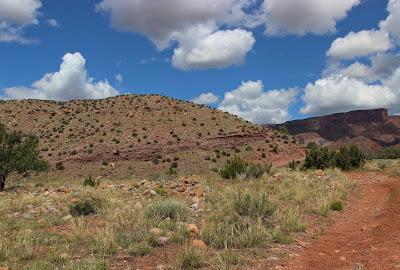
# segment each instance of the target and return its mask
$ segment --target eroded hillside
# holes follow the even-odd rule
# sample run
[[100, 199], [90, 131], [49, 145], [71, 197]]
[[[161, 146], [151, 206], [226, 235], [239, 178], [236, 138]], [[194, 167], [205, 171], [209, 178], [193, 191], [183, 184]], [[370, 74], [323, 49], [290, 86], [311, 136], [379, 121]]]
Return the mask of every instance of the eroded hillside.
[[0, 121], [11, 130], [19, 130], [25, 133], [33, 133], [39, 136], [41, 153], [53, 164], [62, 162], [67, 169], [83, 174], [99, 168], [107, 173], [119, 163], [123, 164], [119, 172], [129, 174], [129, 169], [139, 173], [149, 173], [148, 166], [152, 166], [152, 172], [165, 170], [172, 164], [187, 172], [206, 170], [240, 152], [244, 157], [261, 162], [285, 163], [289, 160], [303, 158], [303, 151], [294, 139], [269, 128], [252, 124], [237, 117], [212, 108], [157, 95], [127, 95], [101, 100], [84, 100], [65, 102], [40, 101], [34, 100], [0, 102]]

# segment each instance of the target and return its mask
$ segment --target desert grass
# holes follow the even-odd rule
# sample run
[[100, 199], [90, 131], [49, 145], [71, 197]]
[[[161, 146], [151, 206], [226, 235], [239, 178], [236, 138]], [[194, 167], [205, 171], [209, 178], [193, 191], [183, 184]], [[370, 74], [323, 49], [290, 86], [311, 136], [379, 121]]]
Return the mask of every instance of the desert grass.
[[[161, 196], [149, 197], [143, 196], [137, 180], [125, 180], [120, 183], [135, 187], [133, 191], [88, 186], [84, 187], [81, 179], [72, 180], [68, 183], [58, 180], [45, 182], [41, 185], [30, 183], [23, 185], [20, 192], [9, 192], [0, 194], [0, 265], [14, 269], [108, 269], [113, 258], [121, 253], [127, 256], [138, 257], [155, 254], [160, 247], [156, 236], [149, 231], [153, 228], [160, 228], [160, 236], [170, 237], [170, 242], [181, 245], [182, 249], [175, 259], [174, 269], [194, 269], [206, 267], [225, 269], [238, 265], [245, 267], [247, 257], [240, 254], [258, 254], [257, 250], [264, 249], [277, 243], [291, 243], [295, 233], [305, 231], [307, 224], [307, 216], [313, 215], [323, 218], [334, 210], [338, 210], [338, 204], [344, 207], [348, 191], [352, 186], [344, 174], [337, 170], [328, 170], [321, 176], [317, 176], [313, 171], [305, 172], [282, 168], [278, 169], [257, 179], [223, 179], [215, 174], [206, 175], [201, 178], [201, 182], [207, 189], [207, 196], [202, 211], [189, 211], [190, 200], [172, 196]], [[186, 228], [187, 223], [196, 223], [200, 230], [199, 238], [205, 242], [209, 248], [205, 251], [197, 251], [190, 248], [191, 235]], [[95, 202], [95, 213], [91, 213], [69, 217], [71, 204], [88, 200]], [[44, 188], [55, 188], [68, 186], [69, 192], [52, 195], [44, 195]], [[105, 184], [115, 184], [114, 180], [106, 180]]]

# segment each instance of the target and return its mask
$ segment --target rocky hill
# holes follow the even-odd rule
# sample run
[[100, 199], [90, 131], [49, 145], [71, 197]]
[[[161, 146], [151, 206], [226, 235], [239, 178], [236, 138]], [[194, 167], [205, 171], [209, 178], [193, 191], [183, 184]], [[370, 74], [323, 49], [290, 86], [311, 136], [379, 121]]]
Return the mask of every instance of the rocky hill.
[[320, 117], [316, 117], [303, 120], [290, 121], [275, 127], [279, 129], [284, 128], [291, 134], [296, 136], [303, 143], [315, 142], [321, 145], [329, 145], [333, 147], [339, 147], [343, 145], [356, 145], [361, 148], [368, 151], [374, 151], [384, 147], [396, 146], [400, 145], [400, 118], [395, 116], [389, 116], [386, 109], [378, 109], [374, 110], [363, 110], [334, 114]]
[[62, 163], [68, 173], [76, 173], [83, 175], [88, 173], [99, 174], [98, 170], [103, 170], [107, 174], [118, 165], [118, 172], [130, 175], [134, 172], [138, 174], [154, 174], [167, 170], [171, 164], [189, 172], [201, 170], [208, 170], [234, 155], [240, 153], [245, 157], [262, 162], [284, 163], [291, 157], [301, 159], [303, 152], [301, 148], [294, 140], [269, 128], [252, 124], [232, 115], [208, 107], [157, 95], [126, 95], [102, 100], [80, 100], [65, 102], [41, 101], [36, 100], [4, 101], [0, 102], [0, 122], [4, 124], [11, 130], [19, 130], [25, 133], [33, 133], [39, 136], [41, 152], [53, 165]]

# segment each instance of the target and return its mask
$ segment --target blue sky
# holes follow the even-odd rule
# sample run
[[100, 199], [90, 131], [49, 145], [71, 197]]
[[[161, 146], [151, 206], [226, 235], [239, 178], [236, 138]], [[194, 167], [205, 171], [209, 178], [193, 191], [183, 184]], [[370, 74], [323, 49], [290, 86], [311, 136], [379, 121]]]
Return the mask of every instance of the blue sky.
[[[304, 10], [291, 9], [294, 0], [282, 0], [279, 5], [275, 0], [216, 0], [216, 9], [210, 11], [201, 6], [191, 9], [194, 0], [145, 0], [153, 4], [133, 4], [142, 1], [118, 0], [53, 1], [45, 0], [21, 0], [21, 6], [10, 7], [12, 1], [0, 0], [0, 96], [6, 99], [35, 98], [64, 100], [74, 98], [94, 98], [126, 93], [156, 93], [190, 101], [204, 93], [209, 93], [209, 98], [196, 100], [222, 109], [259, 123], [281, 122], [291, 119], [355, 109], [386, 107], [396, 114], [400, 103], [400, 58], [398, 54], [400, 18], [398, 9], [400, 5], [398, 0], [337, 0], [344, 3], [332, 6], [332, 14], [325, 14], [325, 9], [330, 9], [331, 0], [295, 0], [303, 3]], [[378, 63], [389, 61], [391, 68], [383, 74]], [[320, 26], [325, 23], [318, 21], [318, 14], [323, 20], [330, 16], [334, 25]], [[173, 60], [175, 49], [182, 49], [183, 56]], [[67, 75], [60, 75], [60, 64], [64, 61]], [[238, 7], [244, 12], [232, 16], [232, 10]], [[170, 9], [166, 5], [180, 4], [182, 8]], [[307, 16], [314, 16], [316, 21], [306, 22], [298, 20], [307, 20]], [[226, 49], [226, 58], [214, 54], [223, 53], [221, 48]], [[335, 41], [340, 38], [346, 38], [335, 47]], [[198, 30], [200, 38], [195, 38], [199, 26], [207, 30]], [[159, 21], [149, 18], [157, 18], [169, 13]], [[202, 59], [187, 60], [194, 55]], [[353, 31], [354, 39], [347, 35]], [[49, 78], [45, 78], [46, 73], [51, 73]], [[217, 50], [206, 47], [217, 46]], [[68, 52], [70, 57], [64, 57]]]

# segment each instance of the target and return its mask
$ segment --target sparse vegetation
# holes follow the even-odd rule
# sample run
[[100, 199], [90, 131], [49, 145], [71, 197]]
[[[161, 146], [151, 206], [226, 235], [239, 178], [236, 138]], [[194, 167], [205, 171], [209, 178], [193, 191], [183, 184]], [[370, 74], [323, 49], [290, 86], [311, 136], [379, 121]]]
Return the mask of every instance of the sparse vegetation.
[[308, 169], [324, 169], [336, 167], [346, 171], [362, 167], [365, 163], [365, 155], [355, 146], [348, 147], [343, 147], [338, 151], [331, 150], [326, 147], [320, 147], [314, 143], [310, 143], [307, 147], [307, 155], [304, 163], [303, 168]]
[[165, 219], [169, 218], [175, 220], [185, 220], [187, 216], [188, 212], [188, 210], [186, 206], [182, 203], [178, 201], [174, 200], [163, 200], [165, 201], [161, 201], [155, 202], [151, 204], [145, 209], [144, 210], [144, 214], [145, 218], [150, 219]]
[[178, 256], [178, 264], [180, 269], [185, 270], [189, 270], [201, 268], [202, 264], [203, 266], [204, 259], [203, 255], [198, 251], [194, 249], [189, 248], [185, 248]]
[[97, 187], [98, 187], [100, 183], [99, 179], [95, 179], [91, 176], [90, 176], [86, 178], [85, 177], [83, 184], [84, 186]]
[[58, 161], [55, 165], [56, 170], [57, 170], [61, 171], [65, 169], [65, 168], [62, 162], [60, 161]]
[[342, 201], [333, 201], [332, 203], [331, 201], [330, 209], [333, 211], [342, 211], [343, 209], [343, 205]]
[[370, 159], [399, 159], [400, 157], [400, 148], [392, 147], [388, 147], [380, 150], [375, 153], [370, 154], [368, 157]]
[[84, 200], [79, 200], [70, 205], [70, 214], [73, 216], [85, 216], [93, 214], [97, 213], [96, 212], [96, 204], [93, 199], [82, 199]]
[[[258, 126], [214, 109], [155, 95], [147, 96], [130, 95], [95, 101], [73, 101], [65, 103], [22, 101], [5, 116], [9, 123], [15, 111], [28, 111], [36, 121], [34, 125], [24, 122], [21, 126], [41, 136], [40, 148], [54, 166], [50, 172], [39, 177], [32, 175], [32, 181], [21, 183], [11, 175], [9, 181], [20, 184], [20, 191], [2, 193], [0, 203], [0, 265], [14, 269], [106, 269], [148, 266], [154, 268], [160, 264], [160, 253], [169, 248], [168, 260], [161, 263], [168, 269], [196, 269], [204, 267], [214, 269], [247, 268], [247, 262], [261, 260], [260, 254], [268, 254], [277, 243], [291, 243], [298, 232], [304, 232], [309, 220], [323, 222], [323, 217], [338, 209], [338, 201], [344, 208], [347, 191], [351, 186], [346, 177], [338, 170], [327, 169], [321, 179], [313, 172], [273, 166], [267, 161], [288, 158], [299, 158], [296, 146], [284, 144], [292, 142], [291, 136], [275, 134], [266, 127]], [[57, 170], [56, 161], [63, 161], [64, 170]], [[252, 138], [252, 132], [259, 134], [265, 132], [266, 136]], [[200, 248], [194, 248], [193, 240], [199, 241]], [[239, 179], [231, 182], [223, 179]], [[6, 102], [5, 108], [12, 107]]]
[[266, 165], [254, 164], [244, 161], [240, 157], [236, 156], [236, 157], [228, 161], [224, 167], [219, 170], [220, 175], [224, 178], [227, 179], [245, 178], [246, 179], [255, 178], [259, 178], [266, 173], [270, 173], [272, 166], [271, 164]]

